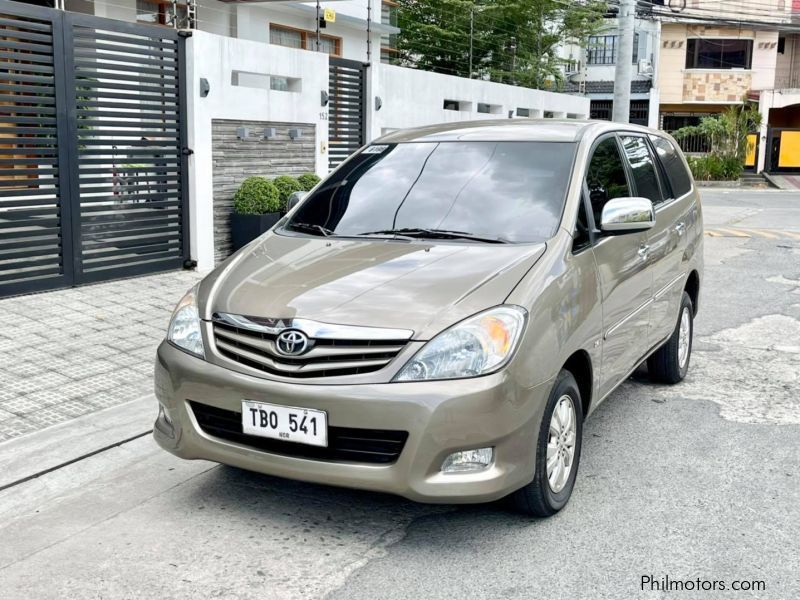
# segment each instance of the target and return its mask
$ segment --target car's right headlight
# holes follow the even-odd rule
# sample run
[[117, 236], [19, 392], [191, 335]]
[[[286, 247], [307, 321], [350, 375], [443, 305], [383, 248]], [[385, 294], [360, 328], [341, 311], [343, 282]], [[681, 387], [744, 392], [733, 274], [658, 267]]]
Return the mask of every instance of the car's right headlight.
[[406, 363], [393, 380], [399, 382], [463, 378], [474, 377], [491, 373], [498, 370], [510, 360], [522, 336], [527, 314], [524, 308], [514, 305], [501, 305], [477, 314], [453, 326], [439, 334], [425, 344], [419, 352]]
[[199, 284], [190, 289], [177, 305], [170, 320], [167, 337], [170, 342], [184, 350], [199, 357], [204, 358], [204, 351], [199, 314], [196, 301]]

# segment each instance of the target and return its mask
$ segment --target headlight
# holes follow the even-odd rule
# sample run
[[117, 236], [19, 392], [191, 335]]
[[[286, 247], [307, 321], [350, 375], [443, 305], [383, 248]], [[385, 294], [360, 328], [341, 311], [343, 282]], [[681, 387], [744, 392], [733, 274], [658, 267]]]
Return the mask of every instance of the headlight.
[[200, 325], [200, 320], [196, 300], [198, 285], [193, 287], [181, 300], [176, 307], [172, 315], [168, 331], [168, 340], [179, 347], [202, 358], [204, 357], [204, 350]]
[[427, 343], [400, 371], [395, 377], [393, 381], [413, 381], [475, 377], [496, 371], [510, 360], [521, 336], [527, 313], [521, 306], [505, 305], [490, 309], [467, 319], [442, 332]]

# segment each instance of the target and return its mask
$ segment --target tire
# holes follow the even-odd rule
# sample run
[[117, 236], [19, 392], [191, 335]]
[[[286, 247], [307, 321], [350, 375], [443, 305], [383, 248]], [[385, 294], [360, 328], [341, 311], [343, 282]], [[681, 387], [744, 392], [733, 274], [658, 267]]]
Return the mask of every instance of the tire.
[[[578, 469], [582, 442], [582, 429], [583, 421], [582, 406], [579, 388], [573, 376], [569, 371], [561, 370], [557, 377], [547, 403], [538, 435], [536, 450], [535, 473], [533, 481], [513, 494], [510, 499], [517, 510], [528, 515], [538, 517], [549, 517], [560, 511], [567, 503], [572, 493]], [[562, 405], [562, 400], [567, 401], [571, 404], [574, 421], [574, 433], [572, 457], [566, 477], [556, 478], [554, 488], [548, 476], [547, 463], [548, 444], [551, 436], [551, 422], [557, 407], [561, 406], [559, 414], [563, 416], [568, 408]], [[564, 450], [568, 455], [568, 451], [564, 446], [556, 445], [556, 450]]]
[[[684, 379], [688, 371], [690, 362], [693, 338], [693, 325], [694, 313], [692, 301], [688, 293], [684, 291], [676, 325], [672, 334], [665, 344], [649, 357], [647, 362], [649, 377], [655, 382], [670, 384], [676, 384]], [[681, 352], [681, 340], [682, 330], [689, 329], [685, 332], [688, 337], [684, 340], [685, 346], [685, 356]]]

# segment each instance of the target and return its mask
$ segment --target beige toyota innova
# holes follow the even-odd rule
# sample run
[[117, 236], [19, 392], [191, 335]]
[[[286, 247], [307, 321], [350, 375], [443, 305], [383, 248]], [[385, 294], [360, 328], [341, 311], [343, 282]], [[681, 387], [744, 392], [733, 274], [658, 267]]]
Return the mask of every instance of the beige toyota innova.
[[154, 385], [160, 406], [153, 435], [161, 446], [181, 458], [210, 460], [281, 477], [393, 493], [418, 501], [455, 503], [484, 502], [511, 495], [518, 507], [531, 515], [550, 516], [568, 503], [579, 466], [583, 420], [645, 360], [652, 379], [675, 384], [687, 375], [702, 275], [702, 223], [699, 199], [685, 161], [674, 140], [660, 131], [602, 122], [510, 120], [451, 124], [391, 133], [360, 150], [309, 193], [274, 228], [229, 258], [180, 300], [157, 356]]

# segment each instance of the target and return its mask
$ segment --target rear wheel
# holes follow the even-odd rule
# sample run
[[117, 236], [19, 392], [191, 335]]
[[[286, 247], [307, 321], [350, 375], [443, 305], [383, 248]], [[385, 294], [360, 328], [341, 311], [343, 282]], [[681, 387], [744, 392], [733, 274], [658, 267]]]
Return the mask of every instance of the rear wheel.
[[562, 509], [570, 498], [574, 485], [580, 457], [583, 419], [580, 394], [576, 381], [570, 372], [562, 370], [557, 377], [549, 398], [538, 435], [536, 455], [536, 471], [533, 481], [513, 494], [512, 499], [516, 508], [526, 514], [539, 517], [551, 516]]
[[688, 293], [684, 291], [677, 323], [672, 335], [662, 347], [649, 357], [647, 362], [650, 378], [654, 381], [663, 383], [674, 384], [683, 380], [688, 372], [692, 347], [693, 335], [693, 318], [694, 314], [692, 300]]

